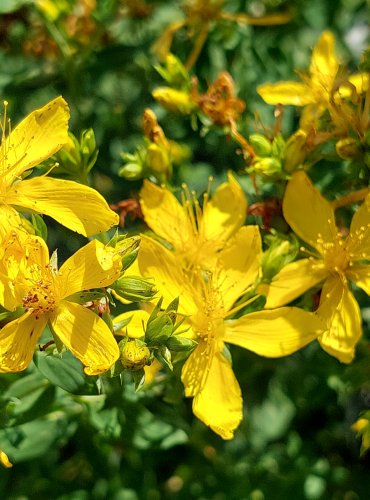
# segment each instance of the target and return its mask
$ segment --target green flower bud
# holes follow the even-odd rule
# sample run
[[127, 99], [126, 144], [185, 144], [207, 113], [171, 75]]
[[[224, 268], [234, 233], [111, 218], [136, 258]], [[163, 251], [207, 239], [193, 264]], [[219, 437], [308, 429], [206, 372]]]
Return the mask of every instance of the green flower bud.
[[186, 351], [190, 351], [194, 349], [197, 344], [194, 340], [184, 337], [182, 337], [178, 335], [172, 335], [168, 340], [166, 343], [167, 346], [170, 351], [179, 352]]
[[271, 142], [264, 136], [260, 134], [253, 134], [249, 136], [249, 142], [252, 146], [256, 154], [259, 156], [265, 157], [271, 155], [272, 145], [271, 147]]
[[127, 164], [120, 168], [119, 172], [118, 170], [118, 175], [128, 180], [137, 180], [142, 178], [143, 176], [143, 167], [141, 164], [137, 163], [127, 163]]
[[151, 300], [156, 293], [156, 288], [155, 290], [154, 284], [140, 277], [132, 276], [121, 276], [111, 287], [113, 291], [120, 297], [126, 300], [131, 301], [140, 301]]
[[271, 146], [272, 152], [272, 156], [276, 158], [281, 159], [284, 157], [284, 153], [286, 144], [285, 141], [281, 135], [279, 135], [274, 138]]
[[248, 170], [249, 171], [258, 173], [263, 175], [267, 177], [275, 177], [282, 173], [282, 168], [281, 163], [278, 159], [269, 157], [264, 158], [256, 157], [256, 158], [252, 165]]
[[146, 365], [150, 364], [151, 359], [151, 355], [150, 351], [146, 345], [141, 341], [137, 339], [132, 340], [127, 340], [124, 345], [120, 355], [121, 362], [124, 368], [134, 371], [142, 370]]
[[295, 238], [291, 240], [286, 239], [285, 237], [276, 233], [266, 236], [265, 241], [269, 244], [269, 248], [263, 253], [262, 262], [263, 278], [269, 281], [287, 264], [293, 261], [297, 255], [299, 248], [298, 240]]

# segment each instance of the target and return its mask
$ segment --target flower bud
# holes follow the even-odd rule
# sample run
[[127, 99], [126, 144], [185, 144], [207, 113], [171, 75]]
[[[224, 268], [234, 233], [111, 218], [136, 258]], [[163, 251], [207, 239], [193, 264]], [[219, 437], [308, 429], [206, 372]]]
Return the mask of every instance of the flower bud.
[[189, 351], [193, 349], [194, 349], [197, 344], [194, 340], [184, 337], [182, 337], [178, 335], [172, 335], [168, 340], [166, 343], [167, 346], [170, 351], [177, 352]]
[[306, 148], [307, 133], [304, 130], [300, 129], [290, 137], [286, 143], [284, 157], [285, 157], [284, 164], [284, 170], [289, 173], [292, 173], [299, 166], [304, 162], [307, 153]]
[[154, 296], [156, 292], [154, 284], [148, 281], [143, 278], [134, 276], [123, 276], [117, 280], [111, 287], [114, 291], [119, 297], [129, 301], [140, 301], [151, 300]]
[[142, 370], [146, 365], [150, 364], [151, 355], [150, 351], [144, 343], [137, 339], [132, 340], [127, 340], [124, 345], [122, 350], [120, 359], [122, 364], [124, 368], [134, 371]]
[[168, 151], [163, 147], [153, 143], [148, 146], [147, 151], [147, 166], [152, 170], [157, 173], [164, 174], [170, 174], [172, 171], [171, 161], [170, 160]]
[[348, 137], [340, 140], [336, 144], [336, 151], [338, 155], [341, 158], [345, 160], [350, 160], [361, 157], [361, 152], [360, 145], [356, 139]]
[[143, 167], [141, 164], [137, 163], [128, 163], [123, 166], [122, 166], [118, 172], [118, 175], [128, 180], [137, 180], [142, 178], [143, 176]]
[[252, 165], [248, 170], [249, 171], [258, 173], [263, 175], [267, 177], [275, 177], [282, 173], [282, 169], [281, 162], [277, 159], [272, 157], [268, 157], [262, 158], [257, 156]]
[[263, 156], [261, 157], [269, 156], [271, 153], [271, 144], [269, 140], [264, 136], [260, 134], [253, 134], [249, 136], [249, 142], [253, 148], [257, 156]]
[[156, 100], [164, 107], [168, 110], [172, 112], [179, 112], [183, 114], [190, 114], [194, 110], [196, 106], [191, 97], [189, 93], [184, 91], [174, 89], [170, 87], [160, 87], [153, 90], [152, 94], [155, 100]]
[[263, 254], [262, 259], [263, 278], [269, 281], [287, 264], [294, 260], [299, 250], [298, 239], [289, 240], [275, 232], [265, 237], [265, 240], [269, 247]]

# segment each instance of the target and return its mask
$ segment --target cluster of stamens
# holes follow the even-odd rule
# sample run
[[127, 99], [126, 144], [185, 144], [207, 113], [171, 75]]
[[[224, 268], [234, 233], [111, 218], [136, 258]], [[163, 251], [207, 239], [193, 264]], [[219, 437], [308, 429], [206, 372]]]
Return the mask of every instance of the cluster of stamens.
[[56, 300], [50, 283], [39, 281], [36, 285], [32, 287], [24, 297], [23, 300], [23, 305], [27, 310], [32, 311], [32, 314], [37, 318], [45, 313], [50, 312], [55, 308]]

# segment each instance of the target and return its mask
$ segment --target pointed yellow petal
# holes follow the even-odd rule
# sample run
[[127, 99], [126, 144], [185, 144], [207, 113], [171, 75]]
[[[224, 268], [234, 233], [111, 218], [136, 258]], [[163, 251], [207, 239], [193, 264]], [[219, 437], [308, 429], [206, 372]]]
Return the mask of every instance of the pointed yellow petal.
[[252, 351], [260, 355], [268, 357], [282, 357], [293, 353], [302, 348], [317, 338], [322, 333], [325, 328], [325, 323], [318, 318], [315, 314], [293, 307], [278, 308], [280, 309], [262, 311], [248, 314], [238, 319], [225, 322], [225, 331], [224, 342], [231, 343]]
[[277, 104], [288, 105], [303, 106], [315, 102], [310, 89], [305, 84], [292, 81], [283, 81], [273, 84], [264, 84], [257, 87], [257, 92], [267, 104]]
[[328, 86], [325, 90], [330, 91], [338, 70], [339, 62], [335, 53], [335, 39], [333, 34], [326, 30], [321, 36], [313, 50], [310, 67], [310, 73], [313, 78], [319, 81], [327, 80]]
[[229, 171], [228, 176], [228, 182], [221, 184], [213, 195], [211, 200], [207, 202], [203, 210], [203, 217], [201, 221], [199, 233], [204, 235], [207, 240], [213, 241], [216, 245], [228, 241], [231, 236], [240, 228], [246, 218], [247, 208], [247, 201], [244, 193], [240, 185]]
[[275, 276], [270, 285], [267, 285], [262, 293], [266, 294], [267, 300], [265, 306], [267, 308], [275, 308], [287, 304], [305, 292], [325, 279], [327, 274], [322, 261], [311, 258], [304, 259], [291, 263], [286, 266]]
[[349, 235], [346, 242], [346, 247], [350, 255], [352, 261], [370, 260], [370, 195], [368, 195], [361, 206], [357, 210], [352, 219]]
[[112, 247], [107, 246], [96, 240], [93, 240], [73, 254], [61, 267], [55, 279], [60, 297], [65, 297], [84, 290], [106, 287], [110, 285], [119, 277], [121, 269], [121, 261], [120, 257]]
[[360, 264], [355, 264], [350, 267], [346, 274], [347, 278], [353, 282], [370, 296], [370, 265]]
[[107, 230], [118, 223], [118, 215], [111, 210], [105, 200], [96, 190], [73, 181], [51, 178], [43, 176], [24, 180], [13, 185], [7, 192], [6, 203], [49, 216], [70, 229], [87, 237]]
[[1, 146], [0, 153], [0, 161], [5, 163], [5, 168], [6, 172], [3, 179], [6, 184], [9, 184], [22, 174], [26, 170], [37, 165], [54, 154], [68, 142], [68, 131], [69, 109], [67, 104], [62, 97], [58, 97], [41, 108], [32, 112], [14, 129], [6, 140]]
[[182, 371], [182, 380], [185, 386], [185, 392], [187, 396], [194, 396], [193, 405], [193, 411], [196, 416], [224, 439], [232, 439], [234, 431], [238, 426], [242, 418], [242, 401], [240, 388], [229, 363], [221, 352], [222, 344], [209, 352], [209, 346], [203, 343], [198, 345], [185, 364]]
[[147, 311], [143, 310], [133, 310], [126, 312], [119, 315], [114, 318], [113, 323], [114, 325], [118, 325], [120, 322], [125, 321], [131, 318], [129, 324], [116, 332], [116, 335], [121, 335], [125, 336], [127, 331], [127, 335], [131, 338], [139, 338], [143, 337], [145, 328], [150, 315]]
[[65, 301], [61, 301], [56, 309], [50, 316], [50, 322], [56, 334], [61, 341], [85, 366], [85, 372], [89, 375], [97, 375], [108, 370], [119, 357], [119, 349], [112, 333], [106, 323], [98, 316], [91, 311], [78, 304]]
[[195, 293], [183, 271], [174, 253], [168, 250], [156, 241], [143, 235], [141, 241], [138, 257], [138, 263], [141, 275], [145, 277], [153, 277], [159, 295], [163, 296], [164, 300], [164, 305], [168, 305], [176, 297], [180, 297], [179, 312], [186, 315], [193, 315], [198, 309], [194, 301]]
[[186, 211], [173, 194], [167, 189], [158, 186], [146, 180], [145, 179], [143, 187], [140, 192], [140, 203], [146, 222], [151, 229], [162, 238], [171, 243], [176, 250], [181, 251], [192, 241], [194, 235], [192, 226]]
[[38, 320], [28, 312], [17, 319], [5, 325], [0, 332], [0, 372], [18, 372], [26, 369], [31, 362], [36, 344], [42, 333], [47, 323], [47, 316], [41, 316]]
[[224, 311], [228, 311], [236, 300], [240, 297], [247, 288], [254, 285], [259, 273], [261, 256], [262, 252], [261, 245], [261, 239], [258, 226], [243, 226], [234, 236], [219, 254], [218, 268], [215, 272], [216, 286], [223, 298]]
[[320, 305], [317, 312], [328, 325], [328, 331], [323, 334], [319, 339], [321, 345], [324, 350], [344, 363], [351, 362], [355, 354], [355, 347], [362, 334], [361, 319], [360, 309], [354, 297], [347, 287], [338, 276], [331, 276], [325, 283], [322, 291]]
[[324, 243], [332, 242], [336, 241], [337, 229], [335, 223], [335, 218], [333, 209], [330, 203], [324, 199], [318, 190], [314, 187], [306, 174], [302, 170], [294, 173], [287, 186], [283, 202], [283, 210], [284, 216], [287, 221], [296, 234], [306, 242], [315, 248], [321, 253]]

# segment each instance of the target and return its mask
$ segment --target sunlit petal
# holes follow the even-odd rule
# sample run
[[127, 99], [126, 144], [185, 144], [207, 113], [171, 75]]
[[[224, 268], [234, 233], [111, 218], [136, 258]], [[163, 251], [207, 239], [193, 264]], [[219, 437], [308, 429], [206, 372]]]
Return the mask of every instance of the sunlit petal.
[[66, 297], [80, 291], [87, 290], [94, 288], [101, 288], [109, 286], [119, 277], [121, 268], [121, 260], [119, 256], [112, 247], [107, 246], [96, 240], [93, 240], [73, 254], [61, 267], [58, 274], [55, 278], [60, 297]]
[[13, 185], [7, 192], [6, 202], [10, 205], [15, 205], [21, 208], [50, 216], [57, 221], [70, 229], [86, 236], [90, 236], [107, 230], [118, 223], [118, 215], [111, 210], [105, 200], [96, 190], [73, 181], [51, 178], [43, 176], [24, 180]]
[[345, 283], [337, 276], [332, 276], [325, 282], [321, 296], [320, 306], [317, 312], [328, 325], [328, 330], [319, 339], [320, 343], [324, 350], [344, 363], [351, 362], [355, 354], [355, 347], [362, 334], [361, 319], [360, 309], [353, 295], [349, 290]]
[[266, 285], [262, 293], [266, 295], [267, 299], [265, 308], [275, 308], [287, 304], [305, 292], [325, 279], [327, 275], [327, 271], [324, 266], [322, 261], [311, 258], [307, 258], [291, 263], [287, 265], [275, 276], [270, 285]]
[[351, 257], [351, 261], [370, 260], [370, 196], [369, 194], [362, 204], [355, 213], [352, 219], [349, 235], [346, 242], [346, 247]]
[[197, 307], [193, 299], [194, 291], [190, 285], [189, 280], [184, 273], [174, 253], [164, 248], [161, 244], [150, 238], [142, 236], [138, 259], [138, 263], [141, 275], [145, 277], [153, 277], [159, 295], [163, 296], [166, 306], [176, 297], [180, 298], [179, 312], [188, 315], [192, 315], [197, 311]]
[[273, 84], [263, 84], [257, 87], [257, 92], [267, 104], [277, 104], [288, 105], [303, 106], [315, 102], [315, 99], [311, 92], [309, 87], [302, 83], [291, 81], [283, 81]]
[[370, 296], [370, 264], [364, 265], [366, 264], [355, 264], [350, 267], [349, 271], [347, 271], [346, 275], [348, 279], [352, 281], [359, 287], [363, 290]]
[[225, 331], [224, 342], [231, 343], [252, 351], [260, 355], [268, 357], [280, 357], [292, 354], [317, 338], [325, 330], [325, 323], [314, 314], [294, 307], [286, 307], [273, 310], [266, 310], [245, 315], [238, 319], [225, 322]]
[[29, 312], [5, 325], [0, 332], [0, 372], [18, 372], [26, 369], [31, 361], [34, 353], [35, 346], [43, 331], [47, 323], [47, 316], [42, 316], [38, 319]]
[[215, 272], [216, 286], [223, 298], [224, 310], [228, 311], [234, 303], [248, 287], [253, 286], [258, 276], [260, 268], [260, 262], [262, 250], [261, 245], [261, 240], [258, 226], [243, 226], [230, 240], [223, 250], [219, 255], [218, 268]]
[[200, 233], [204, 235], [207, 240], [212, 240], [216, 244], [228, 241], [231, 236], [240, 228], [246, 218], [247, 208], [247, 201], [244, 193], [240, 185], [229, 171], [228, 176], [228, 182], [221, 184], [213, 195], [211, 200], [206, 203], [203, 212], [203, 217], [200, 226]]
[[153, 231], [173, 245], [178, 250], [183, 250], [193, 238], [195, 232], [185, 209], [171, 192], [167, 189], [158, 186], [146, 180], [145, 179], [143, 187], [140, 192], [140, 204], [147, 224]]
[[321, 253], [323, 249], [323, 243], [334, 242], [336, 239], [337, 229], [335, 223], [335, 218], [333, 209], [329, 202], [323, 198], [319, 191], [315, 188], [306, 174], [302, 171], [297, 171], [292, 177], [287, 186], [283, 202], [283, 209], [284, 217], [297, 235]]
[[115, 340], [112, 333], [107, 325], [100, 317], [81, 305], [65, 301], [61, 301], [56, 309], [50, 316], [50, 322], [56, 334], [61, 341], [85, 366], [85, 372], [89, 375], [97, 375], [108, 370], [119, 357], [119, 352], [118, 345]]
[[185, 386], [185, 395], [194, 397], [193, 404], [193, 411], [196, 416], [224, 439], [232, 439], [234, 431], [238, 426], [242, 418], [242, 401], [240, 388], [228, 361], [221, 352], [222, 344], [210, 346], [203, 343], [198, 345], [185, 364], [182, 373], [182, 380]]
[[4, 164], [5, 170], [2, 181], [8, 185], [28, 169], [39, 164], [44, 160], [50, 157], [68, 142], [68, 131], [69, 109], [67, 104], [62, 97], [57, 97], [43, 107], [32, 112], [18, 125], [15, 128], [1, 146], [0, 153], [1, 163]]
[[322, 34], [314, 48], [312, 54], [310, 68], [309, 70], [312, 78], [319, 80], [327, 79], [329, 89], [330, 89], [337, 73], [339, 65], [339, 62], [335, 53], [335, 39], [333, 34], [328, 31], [322, 32]]

